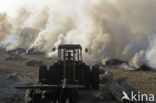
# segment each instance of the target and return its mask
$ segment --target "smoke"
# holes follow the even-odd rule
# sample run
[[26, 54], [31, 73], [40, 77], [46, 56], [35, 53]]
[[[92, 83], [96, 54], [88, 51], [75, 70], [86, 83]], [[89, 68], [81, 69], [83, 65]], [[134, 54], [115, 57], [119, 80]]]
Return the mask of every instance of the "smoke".
[[154, 68], [156, 67], [156, 58], [155, 60], [156, 54], [155, 55], [156, 49], [156, 35], [155, 34], [151, 37], [150, 41], [150, 45], [146, 52], [146, 58], [148, 62], [148, 66], [149, 65]]
[[5, 38], [6, 40], [6, 36], [10, 34], [12, 29], [12, 25], [9, 21], [7, 17], [6, 13], [2, 13], [1, 15], [0, 13], [0, 21], [1, 19], [0, 24], [0, 41], [4, 40]]
[[145, 59], [144, 55], [145, 55], [143, 50], [141, 50], [141, 51], [136, 53], [135, 55], [131, 60], [129, 64], [137, 68], [139, 68], [143, 65], [145, 65], [146, 61], [145, 63]]
[[[41, 10], [40, 12], [35, 14], [35, 16], [34, 17], [33, 12], [31, 12], [26, 9], [22, 8], [23, 9], [18, 10], [18, 15], [16, 17], [12, 18], [5, 13], [1, 14], [0, 15], [2, 21], [0, 21], [0, 35], [1, 37], [0, 42], [1, 47], [6, 48], [4, 49], [9, 50], [17, 48], [27, 48], [34, 42], [37, 37], [38, 33], [45, 28], [46, 21], [48, 16], [47, 11], [44, 10], [46, 9]], [[30, 18], [34, 18], [34, 20], [30, 21]], [[44, 15], [42, 18], [41, 15], [44, 14]]]
[[[156, 7], [156, 0], [97, 0], [66, 0], [68, 1], [60, 0], [48, 0], [44, 2], [40, 0], [37, 1], [33, 1], [29, 4], [27, 9], [21, 9], [20, 11], [16, 11], [20, 14], [14, 18], [8, 17], [6, 13], [4, 19], [0, 23], [1, 28], [6, 26], [6, 29], [0, 29], [1, 41], [5, 48], [10, 49], [20, 47], [22, 46], [27, 49], [36, 48], [41, 51], [45, 51], [49, 56], [54, 56], [55, 52], [53, 54], [51, 48], [57, 46], [62, 43], [70, 44], [81, 44], [83, 48], [88, 48], [90, 53], [84, 55], [84, 60], [90, 63], [105, 62], [103, 61], [108, 60], [114, 58], [129, 61], [129, 63], [138, 68], [141, 65], [146, 64], [156, 68], [155, 61], [155, 53], [154, 55], [156, 40], [155, 41], [156, 23], [156, 15], [155, 11]], [[7, 19], [11, 18], [11, 22]], [[8, 47], [8, 42], [10, 43]]]

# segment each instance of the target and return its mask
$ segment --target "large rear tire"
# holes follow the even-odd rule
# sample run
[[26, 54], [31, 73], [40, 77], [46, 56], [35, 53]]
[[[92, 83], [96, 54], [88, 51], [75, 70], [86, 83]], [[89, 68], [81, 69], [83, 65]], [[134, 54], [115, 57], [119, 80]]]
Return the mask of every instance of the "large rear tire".
[[43, 84], [45, 84], [47, 80], [47, 66], [45, 65], [41, 65], [39, 68], [39, 82]]
[[85, 78], [85, 84], [87, 89], [90, 89], [91, 81], [91, 76], [90, 67], [89, 66], [85, 66], [85, 76], [84, 74]]
[[56, 84], [55, 85], [59, 83], [60, 83], [61, 79], [61, 71], [59, 67], [60, 66], [53, 64], [55, 65], [50, 66], [48, 73], [48, 78], [47, 76], [48, 82], [48, 83], [52, 84]]
[[99, 66], [93, 66], [92, 69], [92, 89], [99, 89]]

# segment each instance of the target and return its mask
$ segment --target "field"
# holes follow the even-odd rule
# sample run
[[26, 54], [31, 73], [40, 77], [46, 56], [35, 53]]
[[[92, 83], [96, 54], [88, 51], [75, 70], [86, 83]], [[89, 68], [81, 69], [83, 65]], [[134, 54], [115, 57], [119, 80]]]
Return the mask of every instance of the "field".
[[152, 71], [127, 71], [122, 69], [118, 67], [112, 66], [113, 67], [107, 66], [104, 69], [104, 70], [109, 71], [113, 73], [115, 79], [121, 78], [124, 77], [128, 78], [128, 79], [134, 86], [134, 87], [142, 93], [148, 94], [152, 94], [151, 93], [156, 95], [156, 72]]
[[[1, 52], [0, 55], [0, 76], [3, 76], [8, 75], [14, 73], [18, 74], [21, 77], [25, 78], [29, 78], [29, 81], [33, 82], [37, 82], [38, 80], [38, 69], [37, 65], [36, 67], [27, 66], [26, 63], [27, 61], [32, 60], [41, 60], [46, 64], [49, 66], [53, 64], [56, 60], [51, 58], [47, 58], [43, 55], [30, 55], [22, 54], [22, 57], [26, 58], [28, 60], [22, 61], [5, 61], [4, 59], [8, 57], [9, 55], [5, 52]], [[152, 71], [128, 71], [118, 66], [104, 66], [100, 69], [107, 71], [112, 72], [114, 76], [114, 79], [116, 79], [124, 77], [128, 78], [128, 79], [134, 86], [134, 87], [142, 93], [151, 94], [151, 93], [156, 95], [156, 72]], [[1, 86], [0, 90], [3, 90], [5, 87], [1, 85], [6, 85], [2, 82], [4, 81], [0, 81]], [[9, 102], [1, 102], [4, 103], [11, 103]], [[3, 93], [5, 94], [5, 90]], [[16, 84], [15, 86], [17, 86]], [[10, 88], [9, 86], [8, 88]]]

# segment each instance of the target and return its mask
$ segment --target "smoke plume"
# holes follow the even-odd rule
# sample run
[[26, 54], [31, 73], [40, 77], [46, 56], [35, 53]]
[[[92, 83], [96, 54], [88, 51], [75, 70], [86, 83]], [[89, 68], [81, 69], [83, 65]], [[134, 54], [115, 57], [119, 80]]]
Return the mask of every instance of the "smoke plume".
[[28, 49], [35, 48], [41, 51], [45, 51], [49, 56], [53, 56], [54, 53], [52, 53], [51, 48], [60, 44], [60, 43], [73, 44], [81, 44], [83, 48], [88, 48], [90, 53], [84, 55], [84, 60], [90, 63], [103, 62], [110, 59], [114, 58], [129, 61], [129, 63], [137, 68], [144, 64], [151, 66], [156, 69], [155, 51], [156, 39], [155, 33], [156, 31], [156, 15], [155, 11], [156, 7], [156, 0], [92, 0], [66, 0], [68, 1], [60, 0], [48, 0], [44, 2], [40, 0], [37, 1], [32, 1], [32, 3], [28, 5], [30, 8], [26, 8], [16, 11], [20, 14], [16, 17], [12, 18], [5, 13], [0, 15], [0, 39], [1, 45], [7, 49], [11, 49], [23, 46], [23, 47]]

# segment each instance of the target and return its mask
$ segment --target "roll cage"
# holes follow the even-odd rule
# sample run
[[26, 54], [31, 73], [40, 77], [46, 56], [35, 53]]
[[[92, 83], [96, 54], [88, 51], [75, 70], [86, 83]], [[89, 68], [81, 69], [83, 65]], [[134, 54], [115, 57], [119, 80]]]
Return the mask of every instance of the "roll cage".
[[82, 47], [79, 45], [59, 45], [58, 48], [58, 61], [62, 61], [66, 60], [69, 61], [67, 60], [76, 61], [82, 61]]

